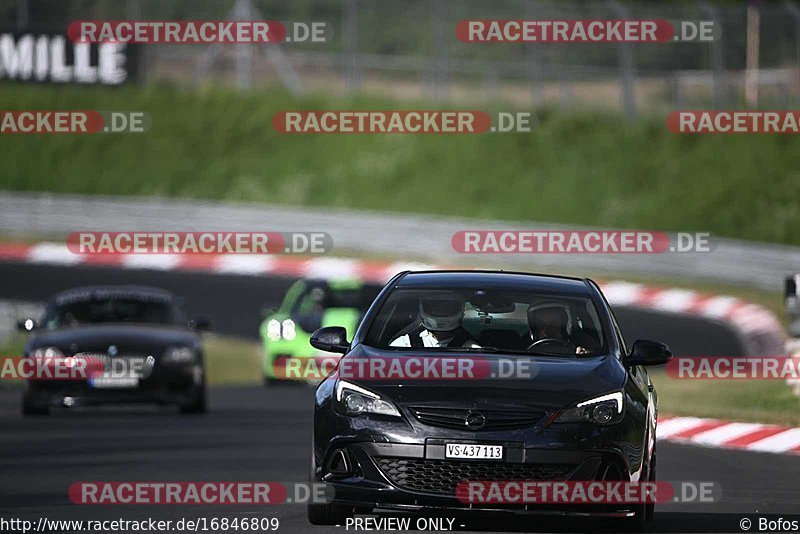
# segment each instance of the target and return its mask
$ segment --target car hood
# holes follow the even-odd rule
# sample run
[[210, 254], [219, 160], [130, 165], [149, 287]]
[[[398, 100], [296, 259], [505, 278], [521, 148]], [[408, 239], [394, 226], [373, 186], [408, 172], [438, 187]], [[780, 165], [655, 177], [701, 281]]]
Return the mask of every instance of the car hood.
[[108, 324], [38, 331], [31, 339], [26, 348], [28, 352], [41, 347], [55, 347], [67, 354], [82, 352], [106, 352], [111, 345], [116, 346], [120, 354], [129, 353], [144, 353], [160, 355], [167, 346], [187, 346], [197, 349], [200, 344], [199, 337], [195, 332], [184, 327], [148, 325]]
[[[506, 372], [513, 364], [515, 369], [526, 370], [521, 377], [505, 378], [492, 378], [481, 372], [479, 378], [459, 379], [377, 379], [373, 376], [360, 376], [348, 381], [356, 383], [388, 398], [402, 406], [444, 406], [458, 408], [526, 409], [553, 410], [623, 388], [626, 380], [625, 370], [614, 355], [591, 357], [566, 358], [545, 356], [522, 356], [518, 355], [447, 353], [447, 358], [474, 358], [479, 361], [479, 369], [499, 371], [499, 360], [503, 360]], [[439, 355], [428, 353], [402, 353], [375, 350], [360, 345], [345, 358], [385, 359], [390, 360], [408, 357], [433, 358]]]

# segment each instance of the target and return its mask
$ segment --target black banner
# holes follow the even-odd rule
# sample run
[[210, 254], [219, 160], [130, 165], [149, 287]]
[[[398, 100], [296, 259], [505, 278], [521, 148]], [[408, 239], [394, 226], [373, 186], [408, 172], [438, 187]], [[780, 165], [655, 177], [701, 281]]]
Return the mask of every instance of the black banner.
[[124, 43], [74, 43], [67, 37], [66, 32], [40, 31], [0, 31], [0, 81], [10, 80], [21, 82], [45, 83], [85, 84], [116, 86], [135, 81], [138, 69], [137, 46]]

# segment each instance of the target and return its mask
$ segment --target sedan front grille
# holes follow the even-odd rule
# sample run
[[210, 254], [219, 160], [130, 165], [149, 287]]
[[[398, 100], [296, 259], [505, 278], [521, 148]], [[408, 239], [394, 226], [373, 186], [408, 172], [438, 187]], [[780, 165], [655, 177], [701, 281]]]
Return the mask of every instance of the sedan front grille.
[[385, 476], [396, 486], [406, 489], [429, 493], [454, 496], [458, 485], [461, 481], [553, 481], [564, 480], [576, 466], [569, 464], [545, 464], [439, 460], [398, 458], [377, 458], [376, 463]]
[[[530, 427], [540, 420], [546, 413], [542, 411], [478, 410], [441, 408], [413, 407], [409, 409], [419, 421], [427, 425], [468, 431], [483, 430], [500, 430]], [[474, 428], [467, 426], [467, 420], [470, 413], [479, 413], [483, 415], [485, 423], [479, 428]]]
[[[105, 372], [114, 371], [122, 371], [133, 372], [141, 377], [145, 377], [149, 375], [152, 370], [155, 363], [154, 357], [150, 355], [135, 353], [128, 353], [111, 356], [106, 353], [98, 352], [84, 352], [80, 353], [76, 353], [73, 358], [86, 361], [90, 368], [94, 370], [100, 370], [101, 367]], [[119, 367], [115, 368], [115, 361], [120, 362]]]

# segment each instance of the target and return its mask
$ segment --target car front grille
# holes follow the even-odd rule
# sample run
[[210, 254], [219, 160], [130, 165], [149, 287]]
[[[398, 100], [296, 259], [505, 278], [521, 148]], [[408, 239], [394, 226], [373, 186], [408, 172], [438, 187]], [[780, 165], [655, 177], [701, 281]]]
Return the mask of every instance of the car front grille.
[[393, 484], [401, 488], [422, 492], [454, 496], [459, 483], [463, 481], [553, 481], [564, 480], [576, 466], [568, 464], [543, 464], [437, 460], [383, 457], [375, 459], [378, 467]]
[[[410, 410], [419, 421], [427, 425], [459, 430], [474, 431], [499, 430], [529, 427], [535, 424], [546, 414], [542, 411], [475, 410], [443, 408], [411, 407]], [[485, 417], [485, 423], [479, 428], [472, 428], [467, 425], [467, 419], [470, 413], [480, 413]]]
[[124, 362], [123, 369], [128, 370], [135, 369], [137, 374], [142, 374], [149, 375], [154, 365], [155, 361], [153, 357], [145, 354], [129, 353], [116, 355], [112, 357], [106, 353], [98, 352], [84, 352], [74, 354], [73, 358], [86, 361], [90, 368], [97, 370], [101, 368], [106, 371], [114, 371], [113, 361], [119, 361]]

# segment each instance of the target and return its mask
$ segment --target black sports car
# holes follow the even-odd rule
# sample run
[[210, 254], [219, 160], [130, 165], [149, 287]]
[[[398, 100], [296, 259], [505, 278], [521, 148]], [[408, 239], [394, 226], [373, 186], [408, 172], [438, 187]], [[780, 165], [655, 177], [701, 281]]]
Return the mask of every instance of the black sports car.
[[[309, 505], [308, 516], [312, 524], [338, 524], [354, 513], [377, 509], [415, 511], [511, 511], [523, 513], [590, 514], [620, 518], [636, 527], [653, 515], [653, 503], [596, 504], [474, 504], [455, 495], [463, 481], [609, 481], [642, 482], [655, 480], [657, 396], [645, 366], [665, 363], [672, 355], [665, 344], [640, 339], [629, 351], [610, 306], [593, 280], [519, 273], [472, 271], [443, 272], [403, 272], [392, 279], [378, 295], [349, 343], [342, 328], [329, 326], [315, 331], [310, 343], [320, 349], [344, 353], [338, 369], [316, 388], [311, 479], [328, 484], [329, 501]], [[443, 376], [443, 366], [409, 366], [413, 358], [469, 360], [473, 374]], [[517, 371], [497, 374], [500, 367]]]
[[57, 376], [43, 372], [27, 380], [22, 400], [22, 410], [25, 415], [44, 415], [54, 406], [71, 406], [106, 403], [140, 403], [177, 404], [183, 413], [202, 413], [206, 411], [206, 393], [203, 348], [197, 331], [208, 328], [208, 320], [202, 316], [187, 322], [176, 297], [161, 289], [137, 286], [95, 286], [71, 289], [57, 294], [48, 302], [43, 318], [38, 324], [31, 319], [20, 321], [19, 328], [33, 333], [25, 348], [25, 357], [38, 362], [65, 363], [76, 372]]

